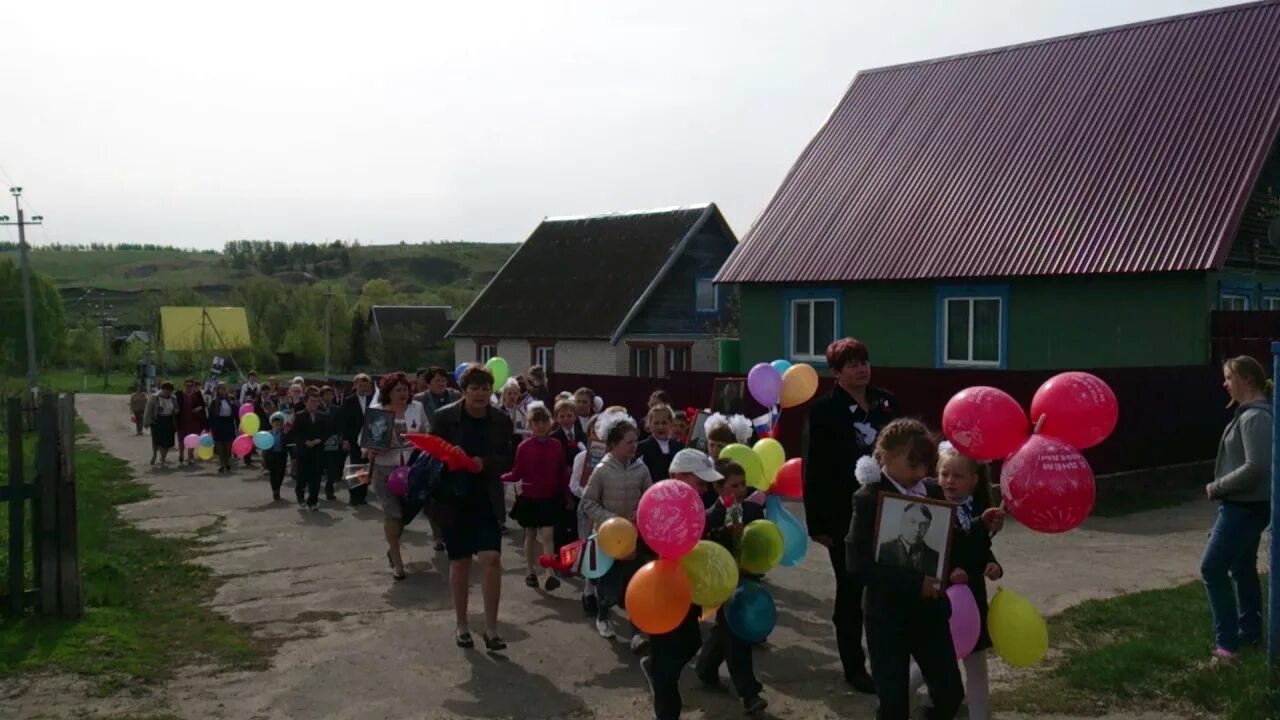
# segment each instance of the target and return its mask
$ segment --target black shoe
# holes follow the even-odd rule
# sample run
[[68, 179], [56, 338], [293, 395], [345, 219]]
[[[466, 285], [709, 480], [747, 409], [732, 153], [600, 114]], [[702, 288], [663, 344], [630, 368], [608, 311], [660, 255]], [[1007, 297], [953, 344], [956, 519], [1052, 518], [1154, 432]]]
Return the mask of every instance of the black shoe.
[[280, 493], [276, 492], [278, 493], [273, 493], [273, 501], [279, 501], [282, 499]]
[[858, 692], [865, 694], [876, 694], [876, 688], [872, 677], [865, 670], [845, 677], [846, 683]]
[[487, 652], [500, 652], [507, 649], [507, 643], [498, 636], [490, 636], [486, 634], [482, 634], [484, 642]]
[[742, 699], [745, 714], [752, 715], [764, 711], [768, 706], [767, 701], [759, 695]]
[[529, 573], [531, 574], [526, 575], [525, 582], [526, 586], [532, 588], [537, 589], [539, 586], [539, 582], [535, 574]]
[[584, 595], [582, 599], [582, 605], [584, 613], [595, 618], [598, 612], [598, 602], [596, 597], [592, 595]]
[[441, 552], [445, 552], [446, 547], [444, 542], [436, 541], [433, 546], [434, 551], [438, 553]]
[[474, 641], [469, 632], [460, 632], [456, 634], [455, 639], [456, 645], [461, 648], [468, 649], [474, 648]]
[[718, 692], [722, 692], [727, 689], [720, 679], [718, 675], [714, 676], [705, 676], [695, 671], [698, 680], [705, 690]]
[[331, 492], [327, 492], [325, 498], [329, 501], [333, 501], [337, 500], [336, 494]]
[[353, 499], [350, 503], [351, 507], [356, 507], [368, 504], [368, 501], [364, 499]]
[[557, 589], [561, 586], [561, 581], [554, 576], [549, 576], [545, 579], [543, 588], [547, 591], [553, 591]]

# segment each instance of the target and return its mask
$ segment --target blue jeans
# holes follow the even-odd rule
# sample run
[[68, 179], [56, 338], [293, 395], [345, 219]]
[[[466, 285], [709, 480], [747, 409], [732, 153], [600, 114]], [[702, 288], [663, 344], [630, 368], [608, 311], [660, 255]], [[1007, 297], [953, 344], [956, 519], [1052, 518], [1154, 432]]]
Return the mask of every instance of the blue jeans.
[[1266, 504], [1246, 505], [1223, 502], [1202, 558], [1201, 572], [1213, 618], [1216, 646], [1234, 652], [1243, 644], [1256, 644], [1262, 640], [1261, 588], [1257, 570], [1257, 555], [1262, 533], [1269, 524], [1270, 512]]

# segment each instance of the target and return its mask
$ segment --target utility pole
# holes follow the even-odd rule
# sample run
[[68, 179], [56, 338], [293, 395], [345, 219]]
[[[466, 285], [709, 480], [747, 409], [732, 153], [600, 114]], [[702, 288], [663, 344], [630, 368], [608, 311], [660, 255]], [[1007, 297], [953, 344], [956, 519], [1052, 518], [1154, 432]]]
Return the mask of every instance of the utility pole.
[[105, 292], [99, 291], [99, 314], [100, 330], [102, 345], [102, 365], [103, 387], [104, 391], [108, 388], [109, 374], [110, 349], [108, 337], [105, 298]]
[[0, 225], [16, 225], [18, 229], [21, 278], [23, 294], [26, 344], [28, 367], [28, 388], [34, 394], [38, 387], [38, 373], [36, 361], [33, 313], [28, 248], [25, 238], [25, 225], [40, 225], [44, 219], [40, 216], [33, 216], [30, 221], [24, 220], [24, 213], [21, 207], [20, 200], [22, 187], [10, 187], [10, 193], [14, 196], [17, 215], [17, 222], [10, 222], [8, 216], [0, 216]]
[[332, 287], [328, 287], [326, 293], [326, 298], [324, 324], [325, 341], [324, 360], [324, 376], [327, 382], [330, 375], [331, 345], [331, 311], [333, 292]]

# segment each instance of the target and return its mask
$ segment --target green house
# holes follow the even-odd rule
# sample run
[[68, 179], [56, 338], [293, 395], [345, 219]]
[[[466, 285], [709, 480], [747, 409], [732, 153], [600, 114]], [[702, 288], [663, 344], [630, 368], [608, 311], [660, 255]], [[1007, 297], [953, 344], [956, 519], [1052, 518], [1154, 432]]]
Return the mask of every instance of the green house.
[[824, 348], [834, 338], [851, 334], [867, 342], [879, 367], [1021, 370], [1202, 365], [1210, 359], [1210, 316], [1214, 310], [1280, 310], [1280, 238], [1267, 214], [1280, 177], [1280, 3], [1264, 1], [959, 56], [860, 72], [715, 280], [740, 289], [742, 367], [780, 357], [822, 365]]

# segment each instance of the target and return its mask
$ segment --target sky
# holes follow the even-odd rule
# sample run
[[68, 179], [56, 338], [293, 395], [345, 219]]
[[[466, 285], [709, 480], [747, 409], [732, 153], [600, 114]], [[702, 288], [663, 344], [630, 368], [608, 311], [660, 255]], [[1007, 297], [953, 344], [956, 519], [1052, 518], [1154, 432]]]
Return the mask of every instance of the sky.
[[9, 4], [0, 23], [0, 180], [22, 186], [29, 211], [45, 215], [45, 226], [28, 233], [30, 243], [139, 242], [214, 249], [235, 238], [309, 242], [358, 239], [364, 244], [452, 240], [510, 242], [523, 240], [543, 217], [601, 213], [715, 201], [739, 236], [745, 234], [803, 148], [826, 118], [858, 71], [1232, 4], [1210, 0], [867, 0], [784, 2], [772, 0], [540, 2], [330, 2], [326, 0], [223, 0], [217, 3], [45, 0]]

